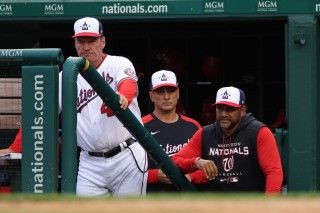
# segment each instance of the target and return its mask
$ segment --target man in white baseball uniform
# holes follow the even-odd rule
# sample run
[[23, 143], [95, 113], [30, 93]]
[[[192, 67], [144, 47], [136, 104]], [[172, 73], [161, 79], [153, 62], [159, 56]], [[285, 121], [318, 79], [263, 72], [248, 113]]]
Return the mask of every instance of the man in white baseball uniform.
[[[134, 196], [145, 195], [146, 191], [147, 171], [148, 166], [146, 153], [139, 143], [134, 140], [129, 132], [106, 105], [92, 88], [80, 74], [77, 78], [78, 95], [77, 102], [77, 144], [81, 149], [76, 191], [78, 196], [94, 196], [111, 194], [117, 196]], [[128, 107], [141, 123], [141, 116], [137, 101], [138, 88], [137, 83], [137, 77], [132, 63], [126, 58], [118, 56], [114, 56], [102, 53], [106, 43], [101, 22], [94, 18], [90, 17], [86, 17], [75, 21], [74, 28], [75, 47], [79, 57], [84, 57], [91, 63], [120, 98], [119, 102], [120, 106], [123, 110]], [[61, 94], [59, 104], [61, 111]], [[60, 74], [60, 83], [62, 74]]]

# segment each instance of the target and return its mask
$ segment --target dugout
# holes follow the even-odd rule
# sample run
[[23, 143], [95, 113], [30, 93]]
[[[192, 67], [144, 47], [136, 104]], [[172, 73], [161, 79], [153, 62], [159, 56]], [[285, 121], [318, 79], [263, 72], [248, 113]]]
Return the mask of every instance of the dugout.
[[[277, 0], [269, 1], [249, 0], [245, 2], [235, 0], [203, 1], [195, 0], [158, 1], [64, 1], [60, 0], [43, 2], [39, 0], [23, 1], [10, 1], [2, 0], [0, 4], [0, 49], [17, 48], [62, 48], [65, 58], [76, 55], [72, 39], [74, 19], [84, 16], [94, 16], [100, 19], [103, 24], [107, 40], [106, 53], [128, 57], [133, 62], [140, 77], [139, 85], [140, 89], [139, 101], [143, 116], [153, 109], [148, 97], [149, 79], [152, 73], [160, 69], [170, 69], [176, 72], [179, 79], [183, 107], [179, 108], [181, 112], [185, 111], [187, 115], [198, 120], [203, 126], [215, 118], [207, 110], [207, 106], [215, 97], [218, 87], [231, 85], [240, 87], [246, 92], [248, 109], [260, 120], [271, 126], [276, 120], [279, 110], [286, 108], [286, 115], [288, 119], [289, 157], [288, 175], [289, 191], [316, 191], [320, 188], [319, 113], [319, 77], [318, 73], [319, 45], [319, 24], [318, 17], [320, 1]], [[19, 68], [0, 67], [0, 78], [19, 78], [21, 74]], [[121, 8], [139, 8], [129, 13]], [[142, 7], [154, 9], [142, 13]]]

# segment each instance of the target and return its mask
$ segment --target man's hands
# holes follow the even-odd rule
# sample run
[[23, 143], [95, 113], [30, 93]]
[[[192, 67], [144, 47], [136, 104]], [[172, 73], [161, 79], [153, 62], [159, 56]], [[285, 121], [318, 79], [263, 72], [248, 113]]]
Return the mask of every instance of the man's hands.
[[[168, 177], [163, 173], [161, 169], [158, 169], [158, 178], [159, 182], [167, 184], [172, 184], [172, 183]], [[191, 177], [187, 174], [185, 176], [191, 183]]]
[[214, 180], [217, 175], [218, 177], [218, 170], [214, 162], [210, 160], [198, 159], [196, 159], [194, 164], [196, 168], [203, 171], [205, 175], [208, 180]]
[[128, 101], [126, 97], [118, 92], [115, 93], [119, 96], [119, 100], [120, 108], [124, 110], [128, 107]]
[[13, 151], [12, 150], [8, 148], [9, 149], [1, 149], [0, 152], [0, 156], [3, 155], [10, 154], [8, 153], [13, 153]]
[[188, 182], [192, 182], [192, 180], [189, 174], [186, 174], [185, 177], [190, 181]]
[[[211, 160], [209, 160], [201, 159], [200, 158], [195, 160], [194, 164], [197, 170], [203, 170], [204, 174], [208, 180], [214, 180], [218, 175], [218, 169], [214, 162]], [[169, 178], [163, 173], [161, 169], [158, 169], [158, 178], [159, 182], [167, 184], [172, 184]], [[192, 181], [190, 176], [191, 175], [187, 174], [185, 176], [190, 182]]]
[[158, 178], [159, 182], [167, 184], [172, 184], [172, 183], [168, 177], [163, 173], [161, 169], [158, 169]]

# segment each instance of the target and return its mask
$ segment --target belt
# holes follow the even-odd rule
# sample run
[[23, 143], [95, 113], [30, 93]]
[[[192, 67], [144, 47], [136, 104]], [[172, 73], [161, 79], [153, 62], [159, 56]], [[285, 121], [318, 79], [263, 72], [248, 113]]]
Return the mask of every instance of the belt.
[[136, 142], [136, 140], [132, 138], [129, 138], [129, 139], [125, 141], [126, 145], [125, 147], [122, 142], [121, 144], [120, 144], [112, 149], [105, 152], [88, 152], [89, 155], [97, 157], [103, 157], [108, 158], [112, 157], [116, 155], [122, 151], [122, 147], [126, 148], [130, 146], [131, 145]]

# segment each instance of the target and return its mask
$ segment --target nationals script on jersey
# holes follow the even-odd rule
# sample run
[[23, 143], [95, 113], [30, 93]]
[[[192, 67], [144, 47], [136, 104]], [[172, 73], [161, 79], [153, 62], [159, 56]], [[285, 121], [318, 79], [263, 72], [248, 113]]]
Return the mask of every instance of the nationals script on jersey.
[[[79, 74], [77, 78], [78, 95], [77, 98], [77, 140], [78, 146], [87, 151], [104, 151], [115, 147], [126, 140], [133, 136], [128, 131], [112, 112], [103, 102], [96, 92], [92, 88], [83, 77]], [[137, 77], [133, 65], [127, 58], [116, 56], [107, 55], [104, 60], [97, 69], [98, 72], [114, 91], [117, 91], [118, 86], [122, 80], [130, 78], [137, 82]], [[129, 108], [139, 121], [142, 123], [140, 109], [139, 109], [136, 95], [129, 106]], [[61, 80], [62, 72], [59, 73], [59, 88], [61, 93]], [[59, 97], [59, 109], [61, 112], [61, 95]]]

